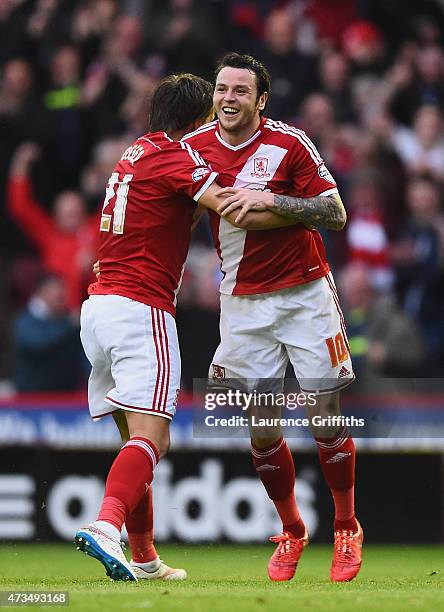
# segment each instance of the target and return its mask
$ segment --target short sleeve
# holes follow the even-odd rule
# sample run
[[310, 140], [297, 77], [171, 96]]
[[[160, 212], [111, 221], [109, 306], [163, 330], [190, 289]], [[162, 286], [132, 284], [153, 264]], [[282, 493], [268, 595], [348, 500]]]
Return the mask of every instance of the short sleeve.
[[182, 192], [197, 202], [209, 187], [218, 177], [218, 173], [213, 171], [203, 159], [198, 152], [194, 150], [186, 143], [180, 141], [176, 141], [163, 151], [163, 164], [167, 164], [168, 167], [164, 168], [163, 179], [166, 185], [175, 192]]
[[329, 195], [338, 192], [336, 183], [333, 177], [327, 168], [315, 146], [305, 133], [298, 130], [298, 136], [295, 137], [293, 149], [289, 162], [291, 164], [290, 171], [292, 178], [293, 188], [297, 196], [305, 198], [321, 195]]

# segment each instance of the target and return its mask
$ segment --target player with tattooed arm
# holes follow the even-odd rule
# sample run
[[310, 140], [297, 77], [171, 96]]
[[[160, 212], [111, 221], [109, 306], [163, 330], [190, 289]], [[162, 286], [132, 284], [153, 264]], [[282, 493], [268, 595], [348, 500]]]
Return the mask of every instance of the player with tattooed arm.
[[[219, 175], [218, 181], [224, 188], [218, 194], [226, 199], [216, 212], [210, 211], [212, 231], [224, 276], [221, 285], [221, 341], [210, 368], [210, 381], [216, 386], [238, 380], [250, 385], [279, 383], [266, 391], [280, 391], [288, 362], [292, 364], [302, 390], [316, 393], [316, 407], [307, 407], [310, 416], [340, 416], [339, 391], [353, 381], [354, 377], [343, 317], [321, 236], [317, 229], [341, 230], [346, 222], [346, 214], [335, 183], [315, 146], [303, 131], [263, 116], [270, 90], [269, 76], [264, 66], [250, 56], [231, 53], [224, 57], [217, 68], [213, 100], [218, 119], [185, 136], [182, 140], [197, 150]], [[278, 544], [267, 569], [272, 580], [289, 580], [294, 576], [299, 559], [309, 539], [294, 496], [295, 470], [292, 456], [280, 429], [266, 436], [251, 428], [252, 457], [257, 473], [282, 520], [283, 532], [271, 539]], [[354, 511], [355, 446], [347, 428], [324, 426], [314, 431], [321, 467], [334, 500], [334, 552], [330, 575], [332, 581], [348, 581], [356, 576], [361, 566], [362, 530]], [[296, 224], [287, 227], [257, 232], [228, 222], [231, 214], [241, 225], [252, 211], [271, 212]]]

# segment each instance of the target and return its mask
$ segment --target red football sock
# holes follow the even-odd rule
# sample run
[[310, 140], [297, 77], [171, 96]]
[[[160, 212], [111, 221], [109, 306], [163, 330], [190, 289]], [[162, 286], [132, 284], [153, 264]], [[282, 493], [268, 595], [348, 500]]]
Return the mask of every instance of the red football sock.
[[292, 455], [285, 440], [281, 437], [278, 441], [266, 448], [261, 449], [252, 445], [252, 453], [253, 463], [260, 478], [283, 523], [283, 531], [289, 532], [296, 538], [302, 538], [305, 533], [305, 526], [300, 515], [294, 495], [295, 477], [295, 470]]
[[346, 427], [337, 438], [316, 438], [321, 467], [327, 484], [331, 491], [334, 500], [335, 510], [334, 531], [344, 529], [354, 531], [358, 529], [354, 508], [355, 450], [354, 443]]
[[154, 468], [159, 460], [159, 454], [156, 447], [150, 440], [140, 437], [133, 437], [123, 446], [112, 465], [106, 482], [104, 499], [97, 520], [105, 521], [113, 525], [120, 531], [127, 516], [131, 514], [147, 490], [152, 481]]
[[153, 513], [152, 496], [152, 487], [150, 486], [147, 492], [142, 497], [137, 506], [127, 518], [125, 523], [127, 528], [129, 543], [132, 555], [132, 560], [138, 563], [146, 563], [157, 559], [157, 552], [154, 545]]

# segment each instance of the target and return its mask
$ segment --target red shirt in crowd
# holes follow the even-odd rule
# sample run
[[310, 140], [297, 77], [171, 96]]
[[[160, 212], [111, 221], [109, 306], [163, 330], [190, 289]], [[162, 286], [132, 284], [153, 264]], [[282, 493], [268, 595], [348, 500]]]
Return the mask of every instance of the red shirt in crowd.
[[8, 184], [8, 206], [11, 214], [39, 251], [45, 267], [50, 271], [62, 277], [65, 281], [67, 289], [67, 298], [69, 309], [78, 310], [85, 297], [87, 283], [92, 279], [91, 266], [91, 260], [95, 253], [98, 219], [96, 214], [89, 217], [81, 229], [76, 234], [71, 234], [60, 232], [51, 216], [34, 199], [32, 193], [32, 185], [29, 179], [25, 177], [11, 177]]

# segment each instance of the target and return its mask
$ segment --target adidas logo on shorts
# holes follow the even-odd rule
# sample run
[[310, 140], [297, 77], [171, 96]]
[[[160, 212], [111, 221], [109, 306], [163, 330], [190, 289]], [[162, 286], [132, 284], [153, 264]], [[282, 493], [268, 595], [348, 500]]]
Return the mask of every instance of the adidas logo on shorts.
[[344, 366], [343, 365], [340, 371], [339, 370], [338, 378], [342, 378], [350, 375], [350, 371]]

